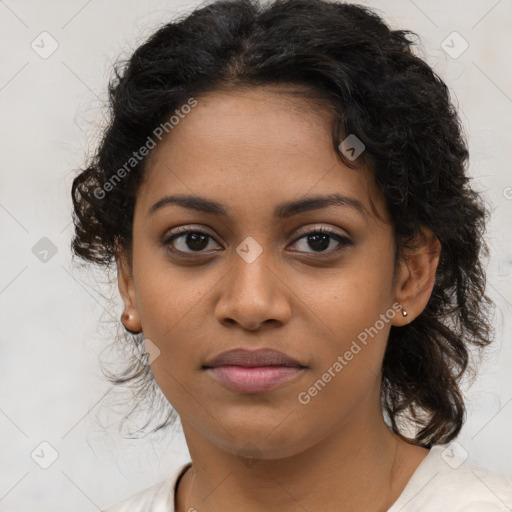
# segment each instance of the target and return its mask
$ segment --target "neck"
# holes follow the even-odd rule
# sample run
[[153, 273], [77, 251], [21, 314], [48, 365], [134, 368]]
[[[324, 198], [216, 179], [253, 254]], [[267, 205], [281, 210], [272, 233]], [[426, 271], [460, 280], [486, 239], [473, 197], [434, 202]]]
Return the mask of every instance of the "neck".
[[427, 449], [409, 444], [390, 432], [380, 416], [380, 421], [371, 423], [364, 417], [360, 423], [341, 427], [318, 443], [290, 456], [272, 459], [267, 453], [267, 458], [245, 458], [221, 448], [204, 437], [188, 423], [182, 422], [193, 465], [183, 477], [178, 487], [176, 508], [177, 512], [192, 510], [214, 512], [226, 512], [242, 510], [246, 512], [267, 511], [291, 512], [301, 508], [310, 512], [332, 510], [340, 511], [363, 510], [374, 512], [384, 512], [396, 501], [414, 471], [428, 453]]

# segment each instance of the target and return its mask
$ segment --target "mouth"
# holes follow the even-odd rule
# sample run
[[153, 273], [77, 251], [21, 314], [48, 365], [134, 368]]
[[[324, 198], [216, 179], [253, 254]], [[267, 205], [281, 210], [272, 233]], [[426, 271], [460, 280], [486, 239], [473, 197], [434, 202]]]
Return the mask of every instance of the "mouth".
[[235, 349], [220, 354], [205, 364], [203, 368], [210, 375], [229, 389], [244, 393], [259, 393], [272, 390], [296, 378], [303, 373], [307, 367], [303, 365], [293, 358], [277, 350], [269, 349], [248, 350], [244, 349]]
[[210, 374], [230, 389], [236, 391], [246, 393], [259, 393], [272, 390], [295, 378], [298, 375], [304, 372], [304, 368], [298, 367], [273, 366], [253, 367], [233, 366], [227, 365], [206, 369]]

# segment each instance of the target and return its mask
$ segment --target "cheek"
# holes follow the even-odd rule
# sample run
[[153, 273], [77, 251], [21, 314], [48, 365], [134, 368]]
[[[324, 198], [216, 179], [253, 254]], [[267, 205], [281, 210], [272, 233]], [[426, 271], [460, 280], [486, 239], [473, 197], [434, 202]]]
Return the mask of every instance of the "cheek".
[[[161, 337], [162, 333], [169, 332], [189, 315], [194, 315], [193, 307], [199, 304], [209, 286], [200, 275], [202, 271], [191, 267], [173, 265], [165, 254], [165, 250], [156, 243], [139, 234], [139, 242], [134, 244], [133, 255], [133, 267], [137, 305], [145, 335]], [[203, 271], [202, 275], [207, 279], [208, 274]], [[197, 286], [198, 279], [202, 282], [202, 286]]]
[[210, 323], [202, 300], [206, 289], [191, 285], [190, 280], [180, 279], [178, 274], [167, 271], [162, 274], [156, 267], [152, 272], [148, 272], [138, 290], [137, 296], [144, 337], [150, 339], [158, 348], [160, 352], [150, 366], [156, 382], [166, 398], [180, 415], [194, 407], [190, 397], [196, 394], [193, 388], [196, 384], [201, 360], [198, 355], [209, 339]]
[[392, 320], [396, 313], [392, 306], [392, 275], [393, 255], [383, 252], [378, 256], [369, 252], [358, 256], [351, 265], [332, 273], [323, 282], [322, 293], [310, 293], [308, 298], [310, 309], [316, 313], [315, 317], [322, 320], [318, 323], [325, 335], [314, 340], [317, 346], [312, 382], [320, 381], [317, 387], [322, 390], [322, 396], [318, 402], [328, 405], [330, 399], [337, 400], [358, 400], [378, 379]]
[[134, 259], [133, 266], [137, 307], [143, 329], [144, 337], [151, 340], [161, 350], [154, 369], [167, 370], [173, 374], [180, 371], [188, 363], [189, 368], [194, 354], [194, 341], [201, 338], [199, 331], [205, 325], [197, 322], [198, 315], [204, 316], [202, 300], [208, 287], [206, 283], [198, 287], [190, 276], [191, 270], [181, 270], [171, 266], [161, 254], [160, 249], [134, 248]]
[[206, 344], [208, 339], [210, 323], [203, 299], [205, 295], [204, 289], [192, 286], [190, 282], [173, 279], [171, 275], [158, 279], [148, 276], [143, 285], [139, 287], [137, 295], [139, 312], [145, 338], [149, 338], [159, 347], [162, 357], [173, 367], [179, 368], [188, 361], [189, 368], [197, 353], [197, 343]]
[[322, 276], [321, 282], [310, 283], [309, 291], [306, 295], [308, 303], [311, 307], [329, 328], [329, 332], [335, 340], [339, 338], [341, 345], [346, 344], [347, 339], [357, 337], [359, 333], [373, 325], [390, 308], [393, 301], [392, 286], [392, 274], [393, 264], [392, 255], [382, 251], [379, 255], [375, 252], [368, 251], [363, 253], [359, 252], [347, 265]]

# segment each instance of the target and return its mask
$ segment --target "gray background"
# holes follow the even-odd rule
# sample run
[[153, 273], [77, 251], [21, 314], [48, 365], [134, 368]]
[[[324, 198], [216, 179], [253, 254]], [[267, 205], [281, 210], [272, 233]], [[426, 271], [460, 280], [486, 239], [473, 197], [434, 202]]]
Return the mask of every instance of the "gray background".
[[[174, 468], [189, 459], [180, 427], [149, 439], [126, 440], [115, 430], [123, 410], [114, 408], [110, 386], [102, 379], [98, 359], [109, 338], [109, 318], [119, 319], [119, 301], [105, 310], [108, 298], [118, 292], [107, 287], [105, 276], [71, 267], [69, 244], [72, 232], [70, 192], [73, 170], [82, 166], [86, 152], [94, 148], [112, 64], [120, 56], [127, 57], [159, 25], [178, 13], [190, 10], [197, 2], [115, 0], [63, 1], [0, 1], [0, 165], [0, 227], [2, 236], [0, 282], [1, 339], [0, 406], [0, 510], [5, 511], [96, 511], [164, 478]], [[377, 0], [361, 2], [377, 8], [394, 27], [411, 29], [421, 34], [424, 57], [449, 84], [460, 111], [471, 149], [470, 169], [476, 187], [495, 208], [488, 236], [492, 252], [489, 267], [489, 292], [498, 304], [496, 320], [497, 342], [481, 368], [477, 382], [465, 392], [468, 402], [468, 420], [458, 441], [473, 460], [512, 479], [512, 360], [511, 325], [512, 175], [510, 169], [512, 102], [512, 1], [506, 0], [450, 1], [443, 0]], [[52, 462], [53, 449], [58, 457], [46, 470], [40, 466]], [[46, 55], [54, 44], [59, 45], [51, 55]]]

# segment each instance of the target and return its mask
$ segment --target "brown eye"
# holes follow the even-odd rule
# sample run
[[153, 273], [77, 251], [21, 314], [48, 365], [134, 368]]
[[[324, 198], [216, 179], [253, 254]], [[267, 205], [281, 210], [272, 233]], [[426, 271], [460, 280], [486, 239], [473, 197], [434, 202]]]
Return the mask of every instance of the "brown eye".
[[172, 251], [190, 254], [204, 252], [208, 248], [213, 237], [209, 234], [201, 230], [181, 229], [164, 240], [163, 244], [170, 247]]
[[[304, 241], [302, 244], [303, 249], [297, 252], [303, 252], [317, 254], [326, 253], [330, 254], [335, 253], [343, 249], [343, 247], [353, 245], [353, 242], [346, 237], [335, 232], [324, 228], [321, 228], [312, 230], [304, 234], [294, 242], [294, 246], [299, 242]], [[338, 244], [338, 248], [332, 249], [333, 241]], [[310, 247], [312, 251], [305, 250]]]

